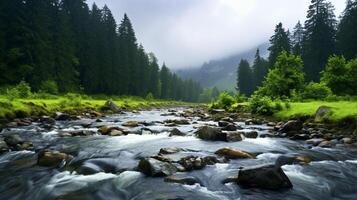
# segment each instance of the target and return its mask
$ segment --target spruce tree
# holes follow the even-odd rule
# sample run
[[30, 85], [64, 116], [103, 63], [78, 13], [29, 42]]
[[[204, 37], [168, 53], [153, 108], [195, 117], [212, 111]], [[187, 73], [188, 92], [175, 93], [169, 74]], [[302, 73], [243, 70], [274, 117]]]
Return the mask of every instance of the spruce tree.
[[269, 67], [269, 63], [263, 58], [260, 55], [259, 49], [257, 49], [255, 56], [254, 62], [252, 68], [253, 77], [254, 83], [253, 90], [254, 90], [261, 85], [268, 71]]
[[355, 0], [348, 0], [340, 22], [338, 26], [337, 37], [337, 46], [340, 53], [347, 59], [352, 59], [357, 57], [357, 1]]
[[335, 47], [336, 21], [334, 13], [334, 9], [333, 5], [329, 2], [325, 0], [312, 0], [308, 10], [307, 19], [305, 22], [305, 29], [303, 43], [303, 51], [302, 55], [304, 63], [307, 81], [313, 81], [318, 82], [320, 73], [323, 69], [326, 63], [329, 56], [335, 53]]
[[301, 55], [302, 53], [302, 45], [304, 33], [304, 29], [299, 20], [298, 23], [295, 25], [294, 30], [292, 36], [291, 43], [292, 41], [292, 53], [296, 55]]
[[280, 23], [276, 26], [273, 37], [272, 35], [270, 39], [270, 47], [267, 49], [270, 51], [269, 58], [268, 57], [270, 67], [272, 67], [274, 64], [279, 54], [283, 51], [290, 52], [291, 48], [290, 40], [288, 31], [284, 31], [286, 30], [284, 29], [282, 23]]
[[252, 70], [247, 60], [242, 59], [239, 64], [237, 72], [237, 89], [243, 94], [248, 95], [252, 94], [254, 85], [252, 74]]

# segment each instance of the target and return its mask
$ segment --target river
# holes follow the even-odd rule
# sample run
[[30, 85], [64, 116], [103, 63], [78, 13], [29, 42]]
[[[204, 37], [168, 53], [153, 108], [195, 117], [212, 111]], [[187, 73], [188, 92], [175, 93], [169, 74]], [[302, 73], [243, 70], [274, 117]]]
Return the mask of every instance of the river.
[[[85, 119], [66, 121], [57, 121], [54, 127], [50, 130], [43, 128], [36, 122], [29, 126], [13, 128], [1, 131], [1, 136], [9, 134], [17, 134], [33, 143], [36, 151], [12, 151], [0, 155], [0, 200], [48, 200], [52, 199], [69, 200], [91, 199], [95, 200], [128, 199], [190, 199], [194, 200], [201, 199], [314, 199], [357, 199], [357, 149], [340, 147], [332, 148], [309, 147], [305, 143], [282, 138], [267, 138], [245, 139], [238, 142], [204, 141], [195, 137], [194, 133], [197, 127], [209, 124], [217, 124], [212, 121], [202, 121], [198, 118], [188, 118], [191, 124], [175, 126], [187, 135], [169, 137], [169, 131], [174, 127], [168, 127], [161, 123], [165, 120], [179, 118], [174, 115], [161, 115], [168, 112], [166, 108], [133, 113], [129, 112], [121, 115], [111, 115], [101, 118], [102, 122], [98, 122], [94, 119]], [[213, 155], [216, 150], [223, 147], [238, 148], [245, 151], [257, 154], [257, 159], [234, 159], [226, 163], [219, 163], [207, 166], [203, 169], [186, 172], [177, 172], [177, 174], [192, 176], [199, 180], [201, 184], [187, 185], [165, 182], [162, 177], [147, 177], [136, 169], [139, 159], [157, 154], [163, 147], [178, 147], [193, 150], [191, 153], [206, 155]], [[295, 155], [305, 155], [311, 158], [312, 162], [307, 165], [287, 165], [281, 166], [293, 185], [294, 188], [280, 191], [241, 188], [237, 183], [221, 183], [226, 177], [237, 175], [239, 167], [275, 162], [280, 155]], [[60, 137], [59, 133], [63, 131], [79, 130], [83, 129], [96, 131], [101, 125], [108, 124], [121, 127], [123, 123], [130, 120], [152, 122], [144, 127], [152, 130], [143, 129], [143, 125], [130, 129], [132, 134], [117, 137], [98, 135], [83, 137]], [[37, 151], [44, 148], [65, 152], [74, 156], [73, 160], [58, 167], [42, 167], [37, 165]], [[97, 160], [117, 166], [117, 173], [107, 173], [103, 172], [87, 175], [83, 175], [76, 172], [74, 167], [92, 160]], [[257, 130], [260, 135], [269, 131], [269, 127], [265, 125], [246, 125], [242, 122], [234, 122], [247, 130]], [[82, 124], [88, 124], [85, 129]], [[178, 112], [184, 108], [177, 108]]]

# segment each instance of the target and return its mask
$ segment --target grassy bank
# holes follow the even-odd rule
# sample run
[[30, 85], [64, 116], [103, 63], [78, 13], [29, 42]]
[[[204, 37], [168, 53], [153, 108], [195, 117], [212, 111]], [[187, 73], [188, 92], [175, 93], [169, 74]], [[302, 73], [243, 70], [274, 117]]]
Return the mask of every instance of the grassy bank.
[[59, 111], [62, 112], [75, 113], [79, 113], [85, 111], [100, 111], [102, 106], [104, 105], [107, 100], [111, 100], [117, 105], [124, 108], [129, 110], [138, 109], [143, 109], [153, 107], [175, 106], [182, 105], [195, 105], [193, 104], [177, 101], [164, 100], [150, 99], [146, 99], [135, 97], [89, 97], [87, 96], [83, 97], [79, 95], [71, 95], [69, 96], [53, 96], [50, 98], [43, 99], [39, 98], [33, 99], [14, 99], [10, 100], [5, 96], [0, 96], [0, 118], [5, 119], [10, 119], [18, 117], [25, 117], [27, 116], [49, 114]]
[[277, 119], [282, 120], [301, 117], [314, 118], [315, 114], [317, 110], [320, 106], [327, 106], [331, 108], [331, 112], [325, 117], [325, 120], [330, 121], [336, 122], [343, 119], [351, 117], [352, 118], [357, 118], [357, 101], [342, 101], [334, 102], [314, 101], [311, 102], [296, 102], [290, 103], [290, 108], [284, 108], [280, 111], [276, 112], [273, 116]]

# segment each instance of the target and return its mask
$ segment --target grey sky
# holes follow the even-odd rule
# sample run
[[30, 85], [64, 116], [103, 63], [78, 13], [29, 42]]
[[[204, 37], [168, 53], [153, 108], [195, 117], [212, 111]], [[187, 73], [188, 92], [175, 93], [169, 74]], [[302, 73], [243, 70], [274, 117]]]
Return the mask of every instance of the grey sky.
[[[180, 68], [199, 65], [206, 61], [223, 57], [249, 49], [253, 48], [257, 45], [267, 41], [272, 34], [275, 26], [278, 22], [282, 22], [285, 28], [292, 29], [298, 20], [304, 21], [310, 0], [87, 0], [90, 5], [95, 1], [97, 5], [101, 7], [105, 4], [111, 9], [118, 23], [119, 23], [124, 13], [127, 13], [133, 24], [139, 42], [143, 44], [147, 52], [154, 52], [161, 62], [165, 61], [170, 68]], [[345, 0], [330, 0], [336, 7], [335, 13], [338, 17], [345, 7]]]

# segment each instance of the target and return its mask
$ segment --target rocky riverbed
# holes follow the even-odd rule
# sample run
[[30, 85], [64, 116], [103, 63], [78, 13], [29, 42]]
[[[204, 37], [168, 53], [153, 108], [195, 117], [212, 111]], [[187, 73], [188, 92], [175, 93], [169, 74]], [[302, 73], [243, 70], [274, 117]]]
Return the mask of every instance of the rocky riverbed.
[[17, 119], [7, 124], [0, 133], [0, 199], [136, 199], [323, 199], [354, 199], [357, 194], [355, 186], [357, 182], [357, 144], [355, 138], [338, 134], [337, 130], [322, 125], [303, 123], [297, 120], [285, 122], [271, 122], [259, 119], [251, 119], [237, 114], [227, 113], [222, 110], [207, 110], [200, 108], [175, 108], [173, 109], [156, 109], [145, 111], [124, 112], [105, 116], [97, 112], [86, 113], [82, 116], [75, 116], [59, 113], [52, 117], [44, 116], [36, 118]]

